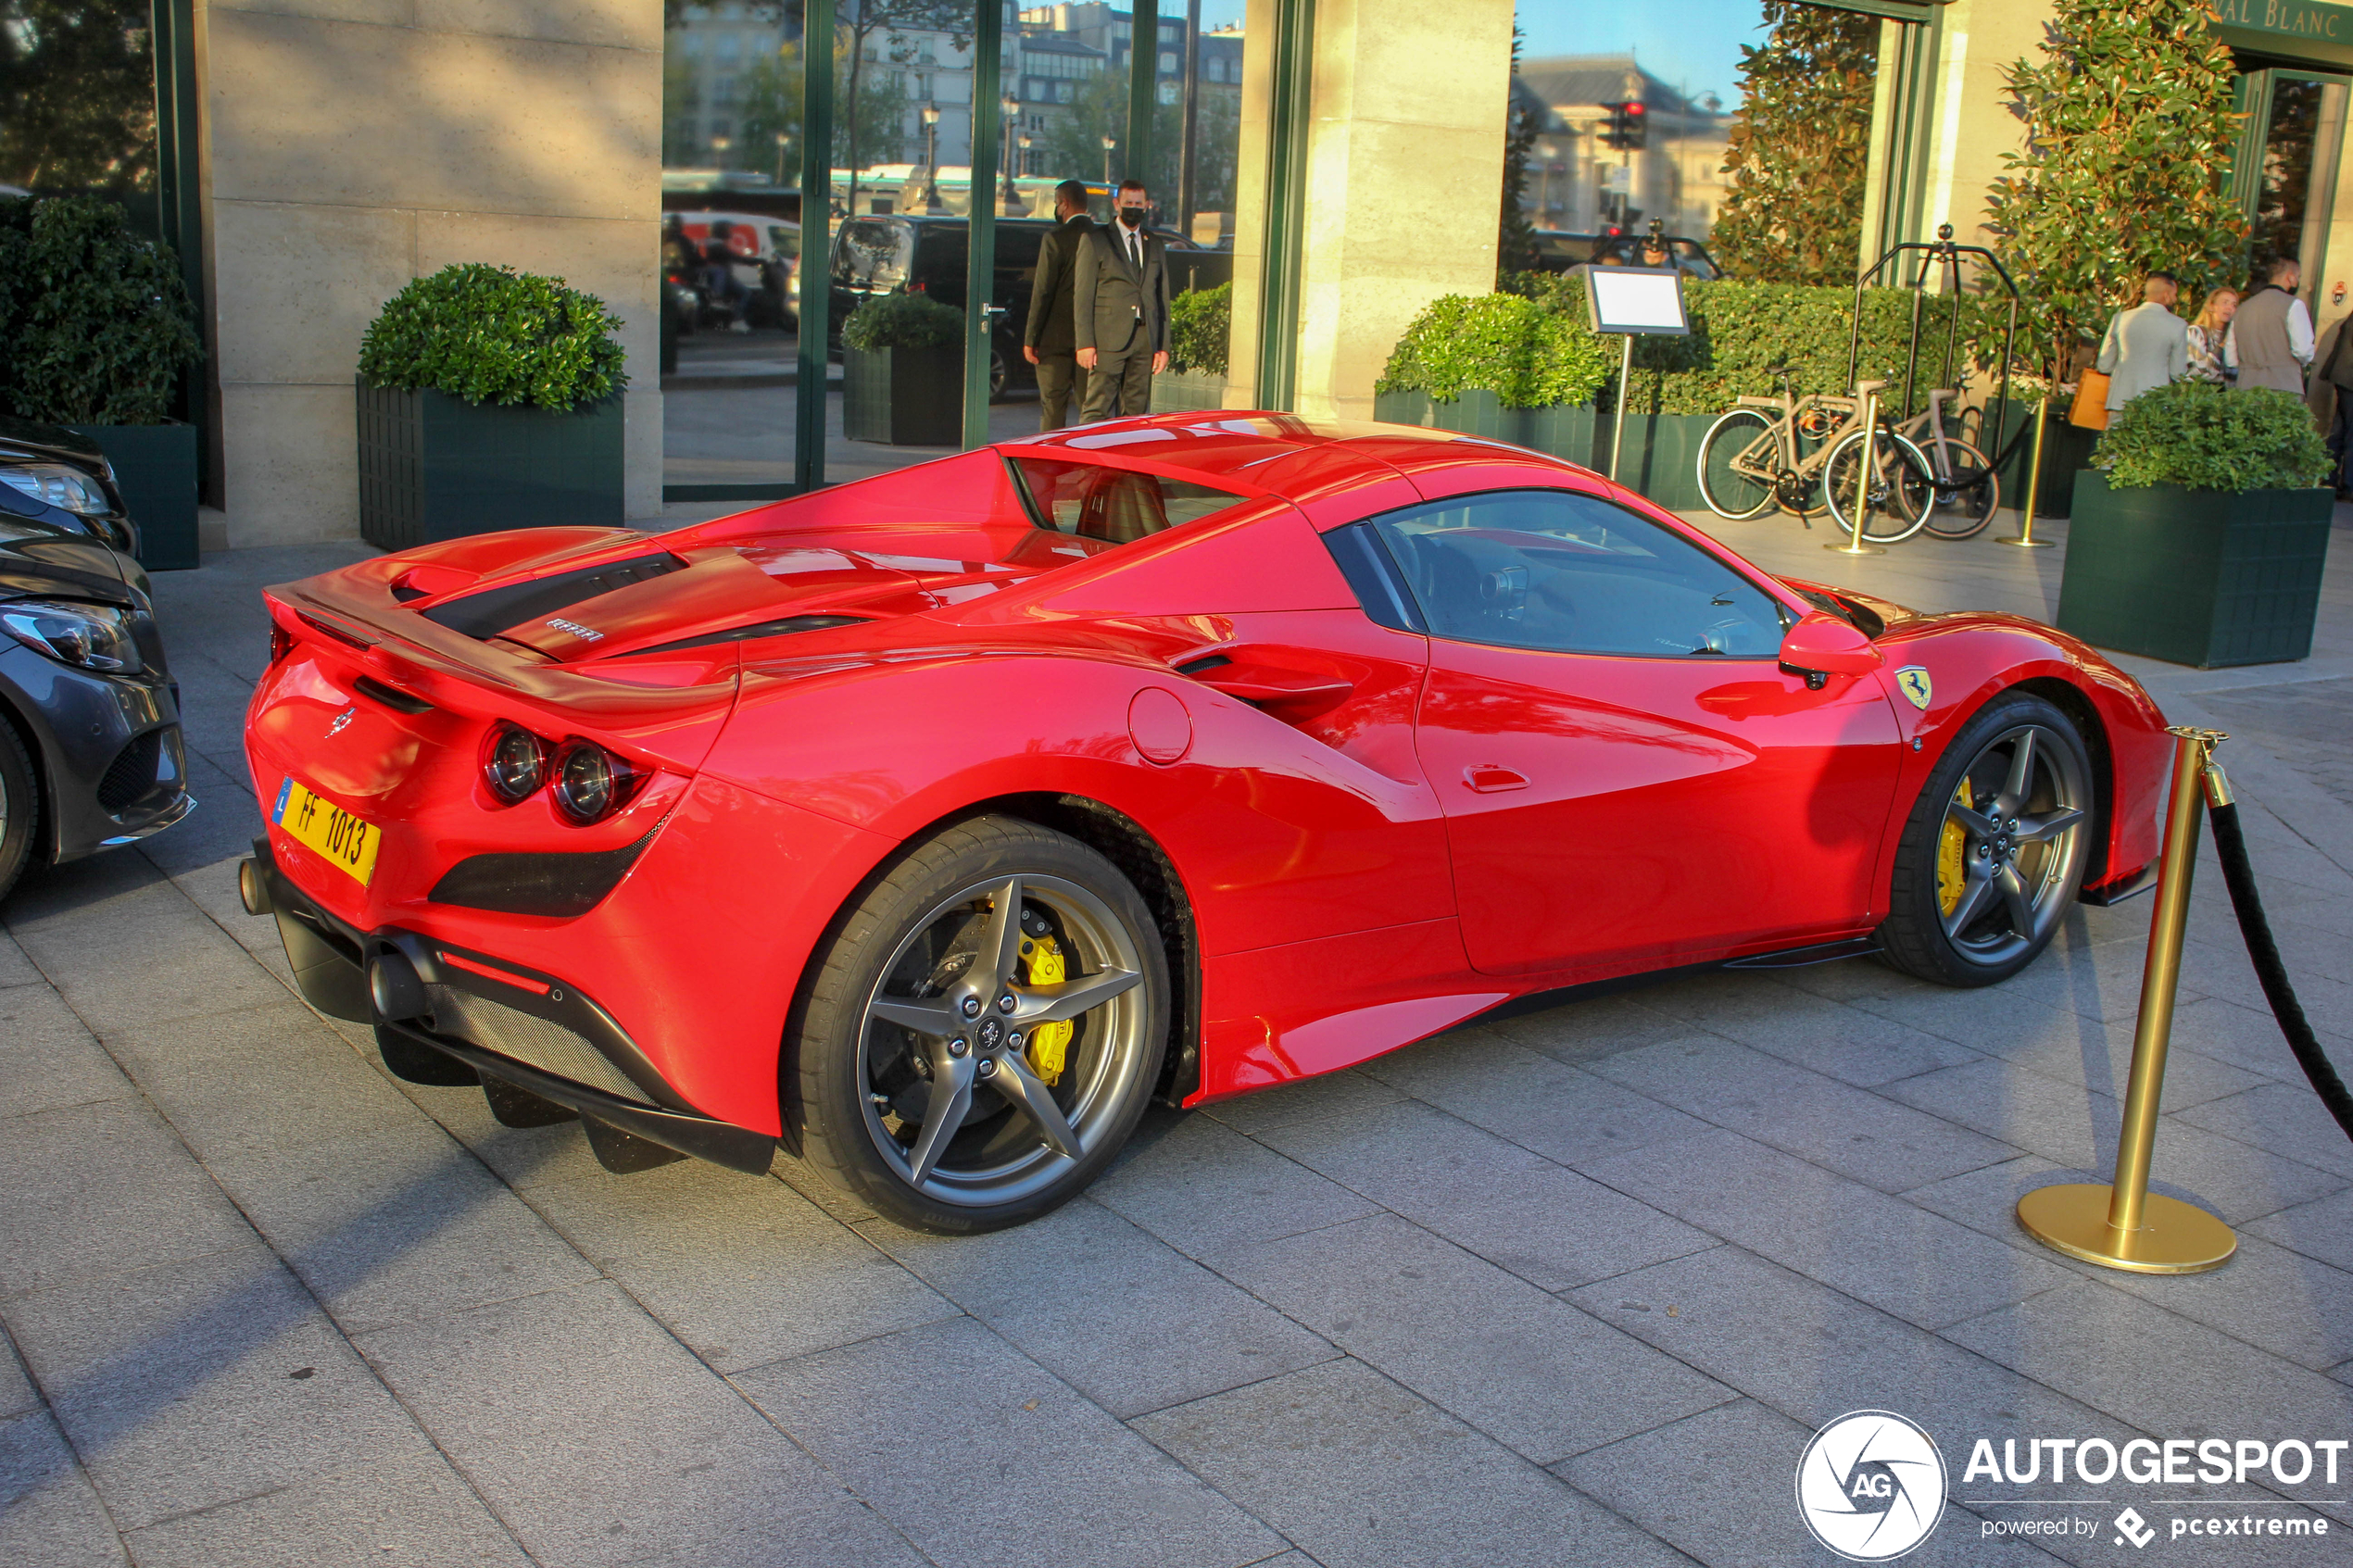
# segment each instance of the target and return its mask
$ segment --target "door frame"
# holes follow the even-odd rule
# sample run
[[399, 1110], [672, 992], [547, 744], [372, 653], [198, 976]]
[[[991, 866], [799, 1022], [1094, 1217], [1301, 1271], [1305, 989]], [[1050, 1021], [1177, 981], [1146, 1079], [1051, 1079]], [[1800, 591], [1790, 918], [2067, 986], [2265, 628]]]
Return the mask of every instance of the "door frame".
[[2237, 108], [2246, 117], [2231, 165], [2231, 194], [2243, 217], [2251, 224], [2259, 207], [2263, 186], [2263, 158], [2277, 83], [2282, 79], [2315, 82], [2324, 88], [2320, 124], [2316, 127], [2310, 179], [2297, 255], [2303, 273], [2299, 295], [2316, 314], [2319, 291], [2326, 265], [2328, 232], [2335, 203], [2338, 165], [2343, 154], [2349, 100], [2353, 100], [2353, 75], [2320, 68], [2296, 65], [2259, 65], [2238, 76], [2235, 92]]

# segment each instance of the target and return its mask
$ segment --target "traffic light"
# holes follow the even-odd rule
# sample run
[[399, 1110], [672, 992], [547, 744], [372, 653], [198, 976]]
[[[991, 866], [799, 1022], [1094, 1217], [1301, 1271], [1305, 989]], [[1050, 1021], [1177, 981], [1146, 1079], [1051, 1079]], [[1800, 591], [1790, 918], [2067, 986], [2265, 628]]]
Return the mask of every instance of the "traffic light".
[[1605, 106], [1609, 115], [1608, 127], [1600, 139], [1608, 147], [1630, 150], [1642, 148], [1646, 144], [1646, 107], [1639, 99], [1611, 103]]

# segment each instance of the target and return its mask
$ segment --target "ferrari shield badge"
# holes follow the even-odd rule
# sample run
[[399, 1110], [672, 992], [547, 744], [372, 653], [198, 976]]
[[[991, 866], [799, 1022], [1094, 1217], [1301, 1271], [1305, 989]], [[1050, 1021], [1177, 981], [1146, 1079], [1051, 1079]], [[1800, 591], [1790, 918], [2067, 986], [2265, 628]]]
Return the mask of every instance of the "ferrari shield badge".
[[1932, 696], [1932, 682], [1929, 671], [1918, 666], [1907, 666], [1895, 671], [1894, 681], [1905, 696], [1918, 709], [1924, 710], [1929, 707]]

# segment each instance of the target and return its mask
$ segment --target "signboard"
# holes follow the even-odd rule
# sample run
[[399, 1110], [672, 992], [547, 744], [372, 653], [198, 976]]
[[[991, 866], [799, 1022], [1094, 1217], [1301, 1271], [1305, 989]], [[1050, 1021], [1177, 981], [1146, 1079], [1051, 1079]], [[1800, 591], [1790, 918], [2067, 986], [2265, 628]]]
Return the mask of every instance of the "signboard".
[[1680, 272], [1672, 269], [1642, 269], [1595, 265], [1585, 270], [1590, 324], [1596, 334], [1688, 335], [1690, 329], [1680, 290]]
[[2353, 6], [2317, 0], [2215, 0], [2215, 30], [2229, 44], [2265, 55], [2341, 66], [2353, 63]]

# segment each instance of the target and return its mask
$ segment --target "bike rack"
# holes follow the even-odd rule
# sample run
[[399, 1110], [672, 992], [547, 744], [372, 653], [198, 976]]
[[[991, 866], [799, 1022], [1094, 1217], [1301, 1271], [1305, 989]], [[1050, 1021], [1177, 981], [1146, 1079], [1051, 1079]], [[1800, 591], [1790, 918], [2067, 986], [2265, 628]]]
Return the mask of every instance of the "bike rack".
[[[2020, 289], [1993, 251], [1982, 246], [1956, 244], [1953, 225], [1941, 225], [1934, 242], [1904, 242], [1889, 247], [1872, 266], [1858, 275], [1850, 327], [1850, 349], [1844, 385], [1855, 386], [1859, 376], [1860, 328], [1867, 289], [1891, 266], [1911, 253], [1919, 255], [1919, 263], [1909, 282], [1898, 283], [1913, 291], [1909, 336], [1898, 420], [1911, 417], [1917, 385], [1925, 288], [1931, 268], [1938, 273], [1940, 294], [1958, 300], [1964, 295], [1958, 262], [1963, 255], [1983, 258], [2007, 292], [2009, 306], [2001, 358], [2002, 373], [1999, 394], [1989, 407], [1994, 410], [1994, 429], [1999, 432], [2010, 407], [2010, 372], [2020, 300]], [[1961, 315], [1957, 303], [1949, 320], [1939, 386], [1958, 388], [1953, 378]], [[1988, 461], [1996, 472], [2007, 464], [2028, 437], [2028, 428], [2022, 425]]]

